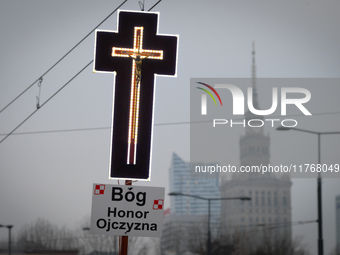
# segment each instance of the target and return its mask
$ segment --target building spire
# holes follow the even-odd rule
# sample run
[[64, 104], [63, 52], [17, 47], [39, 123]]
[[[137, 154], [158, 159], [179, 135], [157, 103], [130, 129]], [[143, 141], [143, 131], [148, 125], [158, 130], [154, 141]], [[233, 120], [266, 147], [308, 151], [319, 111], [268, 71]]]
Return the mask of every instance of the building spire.
[[253, 97], [253, 104], [254, 108], [259, 109], [258, 106], [259, 106], [257, 98], [256, 83], [256, 72], [255, 55], [255, 43], [253, 40], [252, 45], [252, 79]]
[[252, 45], [252, 86], [255, 91], [256, 88], [256, 72], [255, 57], [255, 43], [253, 40]]

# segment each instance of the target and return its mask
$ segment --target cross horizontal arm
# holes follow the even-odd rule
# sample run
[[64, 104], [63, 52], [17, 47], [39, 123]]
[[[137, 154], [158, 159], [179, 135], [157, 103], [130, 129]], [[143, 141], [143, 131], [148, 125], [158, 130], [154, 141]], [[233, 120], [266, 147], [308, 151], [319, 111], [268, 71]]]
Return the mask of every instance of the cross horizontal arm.
[[129, 57], [131, 56], [136, 57], [138, 54], [142, 59], [145, 58], [155, 59], [162, 60], [163, 58], [163, 51], [149, 50], [144, 49], [140, 52], [138, 52], [138, 49], [119, 48], [113, 47], [112, 50], [112, 56], [115, 57]]

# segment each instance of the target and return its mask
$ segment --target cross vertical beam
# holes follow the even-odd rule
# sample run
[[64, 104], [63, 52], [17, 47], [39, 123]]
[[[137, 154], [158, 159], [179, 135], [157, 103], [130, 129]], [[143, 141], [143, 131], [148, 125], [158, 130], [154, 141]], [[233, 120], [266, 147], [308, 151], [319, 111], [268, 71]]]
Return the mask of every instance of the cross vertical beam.
[[144, 27], [134, 27], [134, 41], [133, 48], [122, 48], [112, 47], [112, 57], [130, 57], [132, 61], [131, 92], [130, 101], [129, 126], [128, 142], [127, 163], [130, 164], [136, 164], [136, 149], [138, 138], [139, 107], [140, 91], [140, 87], [142, 71], [142, 60], [147, 58], [154, 59], [163, 60], [163, 51], [159, 50], [149, 50], [143, 49], [143, 33]]

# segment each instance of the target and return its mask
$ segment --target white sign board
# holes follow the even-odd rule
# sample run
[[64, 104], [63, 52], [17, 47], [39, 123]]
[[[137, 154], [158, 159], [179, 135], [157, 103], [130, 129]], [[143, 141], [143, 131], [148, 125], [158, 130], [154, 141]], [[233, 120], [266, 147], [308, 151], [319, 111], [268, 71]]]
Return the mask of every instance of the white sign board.
[[131, 236], [160, 237], [162, 233], [164, 202], [164, 195], [165, 189], [161, 187], [145, 187], [118, 185], [97, 184], [93, 184], [92, 199], [91, 228], [90, 233], [97, 234]]

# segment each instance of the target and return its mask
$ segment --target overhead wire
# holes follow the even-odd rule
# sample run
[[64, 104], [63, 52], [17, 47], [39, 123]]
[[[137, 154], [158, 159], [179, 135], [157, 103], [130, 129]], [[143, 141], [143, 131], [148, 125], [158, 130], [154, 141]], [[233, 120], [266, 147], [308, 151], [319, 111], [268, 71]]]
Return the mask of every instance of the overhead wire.
[[[67, 132], [82, 131], [97, 130], [110, 129], [110, 127], [100, 127], [84, 128], [72, 129], [60, 130], [40, 131], [24, 132], [12, 134], [21, 126], [31, 117], [43, 106], [48, 102], [82, 72], [94, 61], [92, 60], [84, 67], [74, 76], [49, 98], [25, 119], [18, 125], [9, 133], [5, 134], [0, 134], [0, 136], [5, 136], [1, 141], [0, 139], [0, 144], [11, 135], [22, 135], [33, 134], [48, 133]], [[128, 0], [125, 0], [93, 29], [81, 40], [70, 50], [40, 77], [26, 89], [21, 93], [6, 106], [0, 111], [0, 113], [8, 107], [12, 103], [17, 99], [31, 87], [38, 82], [42, 81], [44, 75], [45, 75], [55, 67], [59, 63], [70, 53], [94, 31], [119, 9]], [[211, 122], [206, 120], [204, 121], [196, 121], [192, 122], [192, 121], [181, 122], [165, 123], [160, 123], [154, 125], [156, 126], [172, 125], [193, 124], [197, 124], [207, 122]], [[325, 113], [315, 113], [312, 115], [340, 114], [340, 112], [327, 112]], [[147, 11], [150, 11], [163, 0], [159, 0]], [[296, 117], [305, 115], [293, 115], [289, 117]], [[143, 10], [144, 8], [144, 1], [143, 3]]]
[[139, 4], [141, 11], [145, 11], [144, 10], [145, 1], [143, 0], [143, 2], [139, 1]]
[[[91, 127], [87, 128], [82, 128], [68, 129], [52, 130], [34, 131], [24, 132], [12, 133], [12, 135], [23, 135], [36, 134], [57, 133], [70, 132], [89, 131], [102, 130], [111, 129], [111, 127]], [[153, 125], [155, 126], [163, 126], [178, 125], [199, 124], [210, 122], [213, 120], [205, 120], [203, 121], [189, 121], [177, 122], [157, 123]], [[336, 112], [329, 112], [317, 113], [313, 113], [313, 115], [325, 115], [336, 114], [340, 114], [339, 110]], [[305, 115], [303, 115], [290, 115], [286, 117], [301, 117]], [[0, 136], [5, 136], [9, 134], [7, 134], [0, 134]], [[240, 118], [236, 119], [232, 119], [235, 120], [243, 120]]]
[[93, 63], [93, 60], [92, 60], [84, 67], [75, 75], [67, 82], [60, 88], [51, 96], [42, 104], [41, 104], [39, 108], [38, 108], [34, 111], [27, 117], [18, 125], [9, 133], [0, 141], [0, 144], [6, 139], [30, 118], [42, 107], [47, 103], [56, 95], [64, 88], [74, 79], [82, 72], [91, 64]]
[[[251, 228], [243, 231], [245, 232], [243, 233], [250, 234], [248, 235], [253, 234], [257, 232], [266, 231], [270, 231], [282, 228], [288, 228], [300, 225], [310, 224], [313, 223], [317, 223], [317, 220], [308, 220], [304, 221], [298, 221], [292, 222], [294, 221], [286, 222], [282, 222], [265, 224], [256, 224]], [[244, 228], [244, 225], [239, 225], [241, 226], [236, 226], [230, 227], [228, 228], [240, 229]]]
[[101, 25], [109, 18], [124, 4], [129, 0], [124, 0], [120, 5], [105, 18], [93, 29], [84, 37], [73, 47], [56, 62], [46, 71], [37, 79], [23, 91], [17, 96], [9, 103], [3, 108], [0, 110], [0, 114], [1, 113], [8, 107], [24, 94], [26, 92], [34, 85], [38, 82], [48, 73], [56, 66], [67, 56], [76, 48], [88, 37]]
[[163, 1], [161, 0], [160, 0], [154, 4], [148, 11], [150, 11], [156, 6], [160, 3], [159, 2]]
[[[317, 223], [317, 220], [308, 220], [304, 221], [295, 221], [279, 222], [271, 223], [255, 224], [251, 226], [249, 225], [239, 225], [227, 226], [227, 230], [233, 229], [233, 231], [240, 231], [245, 234], [250, 235], [260, 232], [267, 231], [271, 231], [284, 228], [289, 228], [302, 225], [314, 223]], [[216, 222], [213, 222], [210, 224], [215, 225], [216, 229], [220, 228], [220, 223]]]
[[[5, 135], [5, 137], [4, 138], [0, 140], [0, 144], [5, 140], [11, 135], [21, 126], [29, 119], [42, 107], [48, 102], [64, 88], [72, 81], [90, 65], [94, 62], [92, 60], [86, 65], [75, 75], [59, 89], [42, 104], [34, 111], [27, 117], [9, 133]], [[48, 72], [65, 57], [76, 47], [86, 38], [97, 28], [104, 22], [115, 12], [128, 0], [126, 0], [120, 5], [108, 16], [98, 25], [85, 37], [74, 47], [66, 54], [51, 68], [47, 71]], [[46, 71], [42, 76], [33, 83], [30, 87], [34, 85], [37, 81], [41, 80], [42, 78], [46, 73]], [[158, 1], [158, 2], [151, 7], [148, 11], [152, 10], [161, 0]], [[25, 91], [29, 90], [27, 88]], [[7, 107], [8, 106], [4, 107], [7, 108]], [[2, 110], [1, 109], [0, 114]]]

